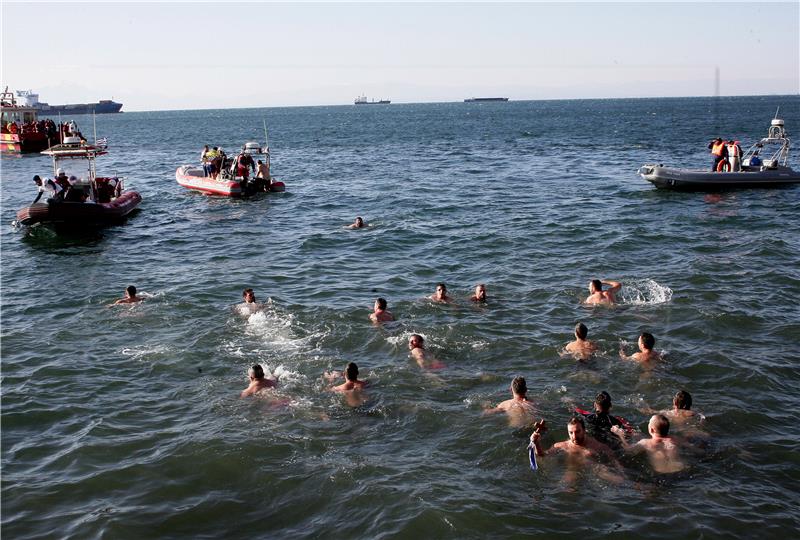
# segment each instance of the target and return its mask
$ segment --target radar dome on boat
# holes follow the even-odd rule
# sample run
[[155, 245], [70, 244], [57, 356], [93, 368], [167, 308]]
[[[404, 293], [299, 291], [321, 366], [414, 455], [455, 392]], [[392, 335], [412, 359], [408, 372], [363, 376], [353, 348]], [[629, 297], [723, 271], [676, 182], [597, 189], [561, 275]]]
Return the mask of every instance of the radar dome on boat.
[[255, 142], [247, 142], [244, 146], [244, 152], [249, 154], [250, 153], [261, 153], [261, 148], [259, 143]]
[[777, 118], [771, 120], [771, 126], [779, 126], [783, 127], [784, 125], [784, 121], [781, 119], [777, 119]]
[[69, 136], [64, 138], [64, 144], [68, 144], [72, 145], [75, 144], [79, 144], [81, 143], [81, 139], [79, 137], [75, 136]]

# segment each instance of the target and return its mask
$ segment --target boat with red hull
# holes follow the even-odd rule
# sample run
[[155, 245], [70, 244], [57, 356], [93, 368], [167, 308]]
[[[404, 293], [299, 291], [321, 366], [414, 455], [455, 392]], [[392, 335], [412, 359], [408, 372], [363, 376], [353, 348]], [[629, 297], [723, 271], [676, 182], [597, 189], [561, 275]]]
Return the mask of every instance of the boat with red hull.
[[[140, 194], [135, 191], [124, 191], [124, 177], [110, 176], [96, 176], [95, 158], [108, 153], [105, 144], [87, 144], [76, 137], [67, 137], [63, 143], [52, 147], [41, 153], [52, 157], [54, 174], [57, 178], [51, 185], [58, 185], [58, 194], [53, 190], [53, 195], [44, 202], [35, 202], [17, 211], [16, 224], [30, 226], [42, 223], [70, 226], [104, 226], [122, 222], [142, 201]], [[67, 180], [66, 175], [60, 165], [72, 160], [79, 160], [88, 163], [87, 177]]]
[[[183, 165], [177, 168], [175, 175], [177, 183], [185, 188], [201, 192], [208, 195], [232, 197], [242, 197], [262, 192], [285, 192], [285, 184], [268, 174], [268, 178], [245, 178], [238, 174], [238, 169], [236, 165], [236, 158], [220, 158], [216, 166], [220, 168], [216, 178], [208, 176], [206, 171], [201, 167], [189, 165]], [[257, 142], [247, 142], [242, 149], [242, 154], [247, 154], [251, 156], [264, 155], [268, 172], [270, 160], [269, 148], [266, 146], [262, 148]]]
[[[37, 110], [33, 107], [19, 104], [7, 86], [0, 96], [0, 154], [8, 155], [39, 152], [50, 146], [51, 141], [47, 133], [42, 127], [38, 119]], [[54, 142], [58, 139], [53, 135]]]

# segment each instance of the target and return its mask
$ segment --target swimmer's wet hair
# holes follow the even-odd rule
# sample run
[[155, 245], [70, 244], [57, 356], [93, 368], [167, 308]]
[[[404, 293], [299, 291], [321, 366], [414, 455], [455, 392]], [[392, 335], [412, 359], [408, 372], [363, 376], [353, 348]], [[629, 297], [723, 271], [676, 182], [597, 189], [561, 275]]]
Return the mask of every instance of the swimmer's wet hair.
[[249, 294], [253, 293], [253, 289], [251, 288], [247, 288], [243, 290], [242, 296], [244, 297], [248, 295]]
[[379, 309], [384, 310], [387, 308], [387, 303], [386, 299], [380, 297], [376, 299]]
[[679, 409], [690, 410], [692, 405], [692, 396], [688, 392], [684, 390], [679, 390], [676, 394], [673, 401], [674, 405]]
[[524, 396], [527, 392], [527, 387], [525, 379], [521, 376], [516, 376], [512, 381], [512, 389], [515, 394], [522, 395]]
[[446, 290], [447, 288], [445, 284], [446, 283], [441, 282], [439, 283], [437, 283], [436, 288], [438, 289], [440, 287]]
[[353, 361], [347, 364], [345, 371], [345, 378], [349, 381], [353, 381], [357, 380], [359, 371], [358, 367]]
[[605, 391], [600, 391], [602, 392], [598, 393], [595, 399], [595, 403], [599, 406], [602, 412], [608, 412], [612, 405], [611, 397], [609, 393]]
[[415, 337], [419, 338], [420, 343], [424, 343], [424, 339], [421, 335], [417, 334], [412, 334], [409, 339], [410, 340]]
[[642, 332], [640, 337], [642, 338], [642, 342], [646, 349], [650, 350], [654, 347], [655, 343], [655, 339], [653, 335], [647, 332]]
[[596, 290], [598, 291], [602, 291], [602, 282], [598, 279], [593, 279], [591, 282], [591, 283]]
[[263, 379], [265, 376], [262, 366], [258, 364], [252, 366], [249, 370], [253, 375], [256, 379]]
[[581, 425], [581, 426], [585, 431], [585, 424], [584, 419], [580, 416], [573, 416], [568, 422], [567, 426], [572, 425]]
[[588, 334], [588, 329], [583, 323], [579, 322], [575, 327], [575, 332], [576, 336], [580, 339], [585, 340]]
[[126, 292], [131, 296], [135, 296], [137, 291], [136, 287], [132, 285], [128, 285], [130, 286], [126, 287]]
[[653, 422], [653, 426], [658, 435], [663, 437], [668, 435], [670, 425], [669, 421], [665, 416], [660, 414], [655, 414], [651, 419]]

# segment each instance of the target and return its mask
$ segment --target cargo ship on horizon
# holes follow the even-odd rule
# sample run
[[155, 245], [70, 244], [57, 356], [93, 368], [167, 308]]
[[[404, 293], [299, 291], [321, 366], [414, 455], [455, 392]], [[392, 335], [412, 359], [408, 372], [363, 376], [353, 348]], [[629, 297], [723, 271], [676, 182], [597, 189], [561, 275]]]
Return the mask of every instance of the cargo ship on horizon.
[[463, 99], [465, 103], [478, 102], [506, 102], [510, 99], [506, 97], [474, 97], [472, 98]]
[[370, 101], [368, 101], [366, 96], [364, 95], [358, 97], [354, 100], [354, 104], [357, 105], [381, 104], [389, 104], [392, 102], [389, 100], [385, 100], [381, 99], [380, 101], [376, 101], [373, 99]]
[[61, 114], [79, 115], [84, 114], [103, 114], [120, 113], [123, 104], [109, 100], [101, 100], [95, 103], [88, 103], [57, 105], [51, 105], [48, 103], [39, 101], [39, 95], [31, 90], [16, 91], [17, 99], [25, 106], [34, 108], [40, 114], [46, 116]]

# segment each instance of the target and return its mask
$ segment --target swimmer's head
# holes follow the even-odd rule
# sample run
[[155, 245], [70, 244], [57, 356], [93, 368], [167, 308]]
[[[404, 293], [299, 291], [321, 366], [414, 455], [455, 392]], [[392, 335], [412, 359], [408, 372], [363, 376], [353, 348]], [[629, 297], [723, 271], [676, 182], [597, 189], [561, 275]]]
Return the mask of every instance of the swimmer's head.
[[567, 426], [569, 438], [571, 442], [579, 445], [583, 445], [586, 437], [585, 424], [583, 418], [574, 415], [568, 422]]
[[136, 296], [137, 290], [135, 286], [131, 285], [127, 287], [126, 286], [125, 292], [126, 290], [126, 295], [131, 298]]
[[593, 279], [590, 283], [589, 289], [591, 293], [602, 291], [602, 282], [598, 279]]
[[256, 302], [254, 292], [252, 288], [248, 288], [243, 291], [242, 296], [246, 303], [252, 303]]
[[436, 286], [436, 292], [441, 295], [445, 295], [447, 291], [447, 286], [443, 283], [438, 283]]
[[639, 339], [639, 346], [645, 350], [652, 350], [655, 344], [655, 339], [653, 335], [647, 332], [642, 332]]
[[363, 219], [363, 218], [359, 216], [360, 217], [356, 217], [355, 222], [356, 227], [363, 227], [364, 224]]
[[353, 361], [347, 364], [345, 371], [345, 376], [346, 380], [351, 381], [356, 381], [358, 377], [359, 370], [357, 365]]
[[387, 308], [387, 301], [383, 298], [380, 297], [376, 299], [375, 304], [375, 308], [381, 310], [386, 310]]
[[596, 397], [594, 403], [595, 411], [601, 413], [608, 413], [612, 405], [611, 398], [610, 394], [605, 391], [601, 391]]
[[475, 293], [475, 297], [479, 300], [484, 301], [482, 300], [486, 300], [486, 289], [485, 284], [479, 284], [476, 286]]
[[583, 323], [579, 322], [575, 327], [574, 332], [575, 330], [575, 335], [578, 339], [585, 340], [588, 334], [588, 329]]
[[251, 380], [262, 380], [265, 376], [262, 366], [257, 364], [251, 367], [248, 371], [248, 375]]
[[424, 343], [424, 339], [421, 335], [417, 334], [412, 334], [409, 339], [409, 349], [413, 349], [415, 348], [422, 347]]
[[525, 379], [521, 376], [516, 376], [512, 381], [511, 388], [512, 392], [516, 395], [525, 396], [527, 392], [527, 387]]
[[668, 436], [670, 424], [668, 419], [664, 415], [656, 414], [651, 417], [648, 427], [648, 430], [651, 435], [658, 435], [664, 437]]
[[690, 394], [684, 390], [680, 390], [675, 394], [673, 401], [673, 405], [678, 409], [690, 410], [692, 405], [692, 398]]

